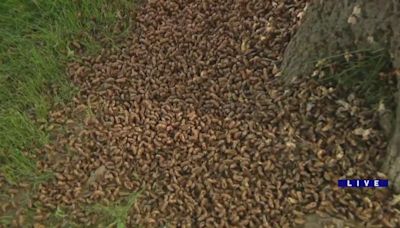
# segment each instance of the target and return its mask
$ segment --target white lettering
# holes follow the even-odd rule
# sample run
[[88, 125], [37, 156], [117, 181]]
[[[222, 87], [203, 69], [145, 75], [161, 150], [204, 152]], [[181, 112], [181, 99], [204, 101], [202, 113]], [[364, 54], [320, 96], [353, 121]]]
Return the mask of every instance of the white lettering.
[[357, 182], [356, 186], [359, 187], [360, 186], [359, 181], [358, 179]]
[[347, 180], [347, 187], [352, 187], [350, 180]]
[[364, 183], [367, 188], [369, 185], [369, 180], [364, 180]]
[[375, 187], [379, 187], [379, 180], [374, 180], [374, 185]]

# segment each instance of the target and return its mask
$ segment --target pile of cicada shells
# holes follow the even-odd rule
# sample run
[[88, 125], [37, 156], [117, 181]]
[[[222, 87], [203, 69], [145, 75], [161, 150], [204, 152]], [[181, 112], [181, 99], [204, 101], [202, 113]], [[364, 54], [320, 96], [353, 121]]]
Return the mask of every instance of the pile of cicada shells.
[[52, 112], [50, 119], [53, 139], [43, 152], [47, 159], [38, 165], [43, 169], [55, 172], [56, 180], [40, 186], [36, 199], [43, 205], [36, 218], [38, 222], [46, 221], [57, 208], [67, 208], [75, 222], [86, 225], [98, 224], [103, 215], [84, 209], [96, 204], [108, 204], [125, 198], [136, 192], [138, 196], [127, 217], [128, 228], [138, 224], [147, 227], [175, 226], [186, 227], [291, 227], [304, 223], [304, 216], [313, 213], [357, 220], [364, 224], [375, 224], [394, 227], [400, 225], [398, 217], [390, 204], [391, 196], [387, 191], [372, 189], [339, 189], [336, 181], [340, 178], [386, 178], [375, 167], [375, 162], [383, 157], [387, 143], [377, 124], [377, 115], [354, 95], [321, 85], [307, 77], [290, 85], [283, 85], [279, 67], [284, 49], [300, 23], [308, 1], [297, 0], [283, 1], [261, 1], [255, 0], [223, 1], [209, 0], [173, 1], [146, 1], [139, 9], [133, 34], [120, 49], [104, 49], [99, 56], [83, 57], [82, 61], [70, 64], [67, 71], [80, 90], [71, 103]]

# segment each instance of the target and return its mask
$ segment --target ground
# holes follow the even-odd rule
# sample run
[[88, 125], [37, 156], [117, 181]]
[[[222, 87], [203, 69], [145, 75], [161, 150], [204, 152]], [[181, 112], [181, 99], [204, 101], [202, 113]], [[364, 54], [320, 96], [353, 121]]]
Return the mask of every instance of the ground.
[[[336, 187], [339, 178], [388, 178], [377, 168], [376, 161], [382, 159], [388, 144], [384, 133], [379, 125], [379, 116], [364, 99], [338, 86], [323, 83], [311, 74], [296, 80], [288, 87], [282, 79], [281, 65], [286, 47], [300, 25], [307, 1], [268, 2], [255, 0], [226, 2], [208, 1], [145, 1], [131, 14], [117, 13], [116, 22], [132, 18], [135, 26], [128, 29], [127, 36], [118, 39], [117, 45], [110, 45], [110, 40], [102, 38], [104, 47], [98, 52], [87, 52], [87, 44], [75, 38], [65, 54], [75, 57], [65, 62], [66, 77], [77, 88], [70, 98], [58, 103], [52, 102], [45, 120], [32, 120], [32, 125], [41, 127], [26, 134], [35, 140], [34, 132], [45, 132], [42, 144], [14, 147], [11, 142], [3, 152], [16, 152], [2, 161], [10, 167], [24, 168], [36, 171], [27, 177], [13, 178], [9, 169], [2, 169], [1, 185], [3, 200], [1, 221], [4, 226], [65, 227], [115, 226], [120, 227], [215, 226], [311, 227], [311, 223], [317, 224], [334, 222], [338, 228], [345, 223], [357, 226], [395, 227], [400, 225], [399, 211], [393, 193], [388, 189], [343, 189]], [[316, 220], [316, 216], [329, 218]], [[107, 7], [100, 7], [102, 11], [107, 11]]]

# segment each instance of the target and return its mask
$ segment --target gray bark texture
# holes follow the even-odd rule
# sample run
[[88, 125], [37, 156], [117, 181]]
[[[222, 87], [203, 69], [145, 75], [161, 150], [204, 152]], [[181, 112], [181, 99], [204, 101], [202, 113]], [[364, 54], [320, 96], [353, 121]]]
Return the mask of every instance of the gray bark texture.
[[[351, 51], [367, 49], [387, 49], [391, 55], [393, 65], [396, 69], [400, 69], [400, 0], [314, 0], [309, 5], [305, 13], [302, 24], [295, 35], [291, 40], [286, 50], [281, 67], [283, 80], [289, 84], [298, 77], [311, 75], [317, 61], [327, 57], [342, 54], [346, 51]], [[397, 110], [388, 110], [379, 108], [379, 113], [381, 118], [380, 123], [388, 138], [389, 144], [381, 169], [389, 178], [390, 187], [396, 192], [400, 194], [400, 93], [397, 91]], [[359, 227], [362, 225], [355, 221], [346, 221], [332, 217], [324, 218], [317, 215], [309, 215], [305, 224], [298, 227], [324, 227], [324, 224], [329, 224], [335, 227]], [[398, 70], [397, 78], [398, 82], [398, 89], [400, 89], [400, 70]]]
[[[281, 67], [284, 80], [289, 83], [297, 77], [311, 75], [317, 60], [349, 51], [369, 49], [375, 49], [386, 48], [391, 55], [393, 65], [396, 69], [400, 69], [400, 1], [396, 0], [337, 0], [314, 0], [309, 6], [306, 11], [303, 22], [287, 47]], [[391, 120], [390, 111], [380, 110], [382, 127], [388, 135], [389, 143], [382, 167], [382, 171], [388, 176], [391, 188], [396, 192], [400, 192], [400, 105], [397, 105], [396, 115], [397, 117], [395, 121]], [[398, 88], [400, 88], [400, 80], [399, 81]], [[400, 97], [396, 95], [399, 101]], [[399, 80], [400, 74], [397, 75]]]
[[336, 1], [332, 0], [314, 0], [309, 5], [304, 17], [304, 21], [287, 47], [282, 65], [283, 75], [290, 80], [297, 76], [310, 74], [315, 65], [315, 61], [326, 57], [342, 53], [347, 50], [354, 50], [378, 48], [388, 48], [392, 55], [395, 67], [400, 67], [400, 2], [396, 0], [340, 0]]

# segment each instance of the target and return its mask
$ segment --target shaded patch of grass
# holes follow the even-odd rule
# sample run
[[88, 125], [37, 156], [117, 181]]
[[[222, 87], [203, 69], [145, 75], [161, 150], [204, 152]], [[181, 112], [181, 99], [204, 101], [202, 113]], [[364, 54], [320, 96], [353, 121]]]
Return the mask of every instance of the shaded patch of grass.
[[48, 179], [52, 175], [45, 173], [39, 173], [36, 167], [35, 161], [24, 155], [21, 150], [29, 146], [41, 146], [48, 142], [48, 136], [34, 124], [25, 113], [11, 109], [9, 113], [4, 111], [0, 113], [0, 141], [2, 146], [0, 149], [0, 172], [10, 184], [16, 184], [23, 179], [28, 180], [34, 185], [39, 183]]
[[320, 78], [321, 82], [335, 86], [339, 86], [344, 89], [352, 92], [365, 99], [368, 104], [375, 105], [382, 101], [386, 104], [390, 105], [394, 104], [393, 96], [396, 91], [395, 80], [391, 71], [393, 69], [389, 53], [383, 49], [376, 50], [367, 50], [350, 52], [326, 58], [321, 60], [317, 63], [317, 67], [323, 74]]
[[128, 217], [129, 212], [133, 205], [136, 201], [139, 196], [140, 198], [141, 191], [138, 192], [135, 192], [124, 198], [120, 200], [109, 205], [105, 205], [97, 204], [89, 208], [88, 211], [97, 213], [102, 216], [100, 223], [102, 223], [102, 227], [109, 227], [126, 228], [126, 221]]
[[10, 226], [12, 223], [12, 219], [13, 221], [14, 217], [10, 215], [3, 215], [5, 216], [1, 216], [0, 219], [0, 223], [1, 225]]
[[25, 180], [32, 184], [34, 190], [37, 186], [37, 185], [50, 179], [54, 177], [52, 173], [41, 173], [36, 169], [36, 165], [34, 161], [26, 156], [20, 151], [16, 149], [17, 150], [10, 150], [8, 154], [0, 154], [3, 157], [4, 161], [1, 161], [5, 164], [1, 166], [0, 170], [3, 174], [5, 178], [9, 181], [10, 184], [18, 184], [21, 179]]
[[[73, 59], [79, 59], [76, 53], [96, 54], [106, 42], [116, 47], [117, 40], [126, 36], [131, 28], [133, 19], [132, 14], [136, 5], [135, 1], [121, 0], [34, 0], [27, 1], [12, 0], [1, 0], [0, 5], [0, 144], [0, 159], [1, 171], [10, 183], [14, 183], [25, 177], [32, 178], [32, 175], [40, 175], [35, 171], [34, 162], [23, 156], [21, 151], [28, 151], [32, 148], [41, 146], [47, 142], [47, 132], [41, 129], [37, 121], [45, 122], [49, 111], [54, 104], [62, 103], [68, 100], [74, 95], [76, 90], [66, 76], [64, 67], [67, 62]], [[124, 15], [131, 15], [123, 19]]]
[[[136, 201], [140, 196], [143, 190], [141, 190], [127, 195], [114, 202], [109, 202], [106, 204], [102, 203], [98, 203], [91, 205], [84, 206], [82, 205], [78, 205], [79, 209], [84, 209], [84, 213], [88, 215], [92, 213], [97, 216], [96, 220], [96, 224], [90, 227], [105, 227], [109, 228], [113, 227], [122, 228], [126, 228], [128, 224], [126, 224], [130, 211], [132, 207]], [[57, 206], [57, 208], [51, 213], [49, 217], [46, 221], [46, 225], [51, 226], [58, 225], [61, 227], [82, 227], [81, 223], [76, 221], [70, 216], [71, 208], [67, 207], [63, 207]], [[31, 209], [29, 219], [34, 222], [35, 209]], [[44, 205], [38, 202], [35, 206], [36, 208], [40, 208]], [[5, 221], [7, 221], [8, 217], [4, 217]]]
[[58, 206], [55, 211], [51, 214], [46, 222], [48, 226], [53, 226], [56, 224], [60, 226], [58, 227], [66, 227], [70, 228], [77, 227], [82, 227], [82, 225], [80, 225], [72, 221], [69, 214], [68, 209], [64, 209]]

